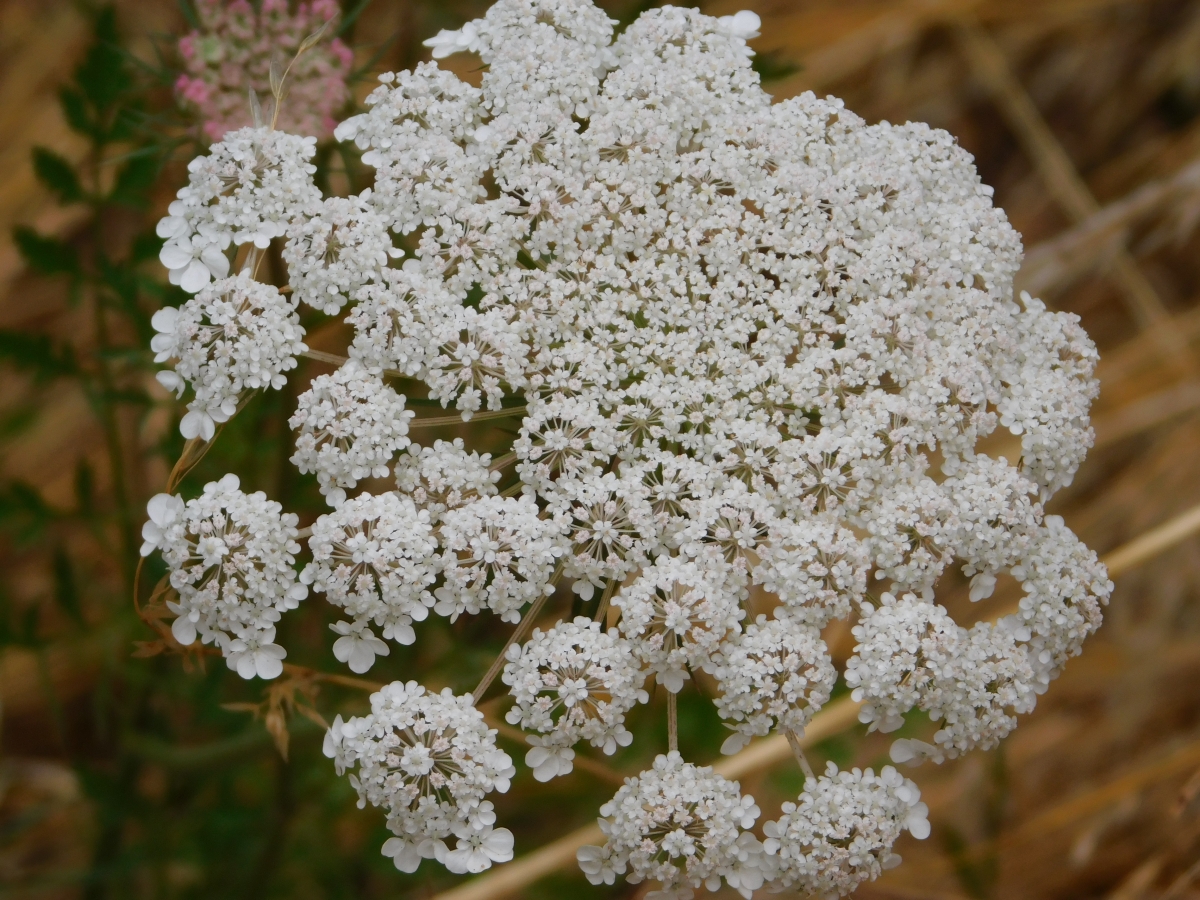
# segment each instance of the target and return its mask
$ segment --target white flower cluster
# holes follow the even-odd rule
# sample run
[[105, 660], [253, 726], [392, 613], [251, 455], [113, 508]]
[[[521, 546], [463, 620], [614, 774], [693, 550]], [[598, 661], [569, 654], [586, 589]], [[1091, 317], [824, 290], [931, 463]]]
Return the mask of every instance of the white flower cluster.
[[243, 274], [215, 282], [177, 308], [166, 307], [153, 314], [152, 325], [158, 333], [152, 340], [156, 363], [176, 359], [174, 370], [159, 371], [157, 381], [180, 397], [189, 385], [195, 394], [179, 427], [184, 437], [212, 440], [216, 424], [226, 422], [237, 410], [245, 391], [281, 387], [287, 382], [284, 372], [296, 367], [296, 356], [306, 350], [294, 302], [284, 297], [276, 288], [253, 280]]
[[613, 599], [613, 605], [622, 611], [619, 626], [623, 635], [630, 640], [633, 654], [656, 675], [656, 680], [673, 693], [679, 693], [689, 676], [689, 669], [713, 670], [724, 644], [735, 636], [744, 613], [739, 604], [741, 593], [735, 584], [735, 572], [718, 556], [709, 554], [692, 561], [665, 555], [654, 563], [632, 584]]
[[800, 736], [811, 717], [829, 700], [837, 674], [817, 628], [799, 619], [784, 608], [777, 617], [769, 620], [760, 615], [742, 634], [728, 643], [715, 667], [720, 693], [714, 702], [722, 717], [733, 722], [735, 730], [722, 747], [724, 753], [736, 753], [753, 737], [766, 735], [777, 728]]
[[563, 552], [560, 529], [554, 520], [541, 517], [536, 503], [526, 496], [519, 499], [489, 496], [478, 498], [442, 514], [439, 528], [441, 543], [445, 550], [442, 560], [443, 585], [435, 592], [438, 602], [435, 610], [453, 621], [464, 612], [476, 614], [486, 607], [505, 621], [519, 623], [522, 608], [541, 596], [553, 593], [552, 577], [557, 559]]
[[465, 451], [462, 437], [451, 442], [436, 440], [432, 446], [420, 447], [414, 444], [409, 446], [409, 453], [401, 457], [396, 466], [395, 473], [398, 490], [411, 496], [416, 504], [429, 512], [432, 521], [438, 521], [448, 510], [458, 508], [474, 499], [496, 495], [495, 483], [500, 479], [500, 473], [490, 469], [490, 455]]
[[620, 746], [628, 746], [634, 737], [624, 724], [625, 716], [636, 704], [647, 702], [648, 696], [641, 686], [646, 676], [632, 657], [630, 644], [616, 635], [600, 631], [600, 623], [579, 616], [573, 622], [561, 622], [545, 633], [536, 629], [527, 644], [510, 646], [502, 677], [516, 703], [507, 713], [507, 721], [537, 734], [529, 739], [533, 747], [525, 757], [537, 780], [545, 781], [573, 770], [574, 744], [583, 739], [611, 754]]
[[366, 625], [369, 621], [382, 628], [384, 637], [409, 645], [416, 641], [412, 623], [426, 618], [435, 601], [430, 589], [438, 573], [435, 538], [428, 513], [400, 494], [390, 493], [378, 496], [366, 495], [344, 501], [335, 511], [317, 518], [309, 542], [314, 559], [301, 574], [301, 580], [354, 617], [354, 631], [337, 631], [344, 636], [338, 641], [355, 672], [365, 672], [372, 666], [375, 654], [386, 655], [386, 646], [376, 641]]
[[335, 506], [345, 500], [345, 490], [355, 488], [359, 480], [371, 477], [382, 478], [389, 475], [391, 462], [397, 452], [409, 445], [408, 424], [414, 413], [405, 409], [405, 398], [383, 382], [379, 373], [370, 371], [355, 360], [349, 360], [331, 375], [317, 377], [299, 398], [296, 412], [289, 421], [290, 427], [298, 432], [296, 453], [290, 459], [302, 473], [316, 472], [321, 491]]
[[283, 513], [280, 505], [259, 492], [247, 494], [240, 490], [239, 479], [231, 474], [205, 486], [202, 495], [186, 503], [177, 495], [158, 494], [148, 504], [149, 521], [143, 526], [142, 556], [160, 549], [171, 571], [170, 582], [179, 598], [168, 605], [177, 616], [172, 625], [172, 634], [179, 643], [190, 646], [199, 636], [204, 643], [218, 643], [230, 667], [247, 679], [257, 676], [270, 680], [281, 673], [286, 650], [273, 642], [281, 612], [296, 608], [307, 595], [307, 588], [297, 582], [293, 565], [300, 546], [297, 542], [297, 516]]
[[861, 882], [877, 878], [882, 871], [900, 864], [900, 858], [891, 850], [902, 831], [906, 830], [920, 840], [930, 835], [927, 805], [920, 801], [920, 789], [888, 765], [876, 776], [871, 769], [840, 772], [831, 761], [825, 774], [806, 784], [797, 804], [785, 803], [781, 819], [764, 825], [764, 847], [773, 865], [770, 877], [773, 889], [792, 889], [804, 896], [839, 897], [852, 892]]
[[585, 846], [576, 853], [581, 867], [591, 884], [613, 883], [617, 874], [629, 873], [625, 879], [633, 884], [649, 878], [661, 882], [662, 889], [646, 895], [657, 900], [687, 900], [693, 896], [692, 888], [720, 889], [723, 882], [747, 898], [764, 883], [764, 872], [770, 872], [763, 844], [749, 831], [761, 812], [751, 796], [741, 796], [738, 784], [712, 772], [711, 768], [685, 762], [678, 752], [657, 756], [652, 768], [629, 780], [601, 810], [600, 827], [608, 839], [603, 847]]
[[283, 253], [295, 295], [301, 301], [330, 315], [336, 315], [356, 291], [377, 278], [390, 260], [403, 256], [403, 250], [393, 246], [385, 219], [372, 208], [369, 190], [364, 196], [349, 198], [329, 197], [309, 214], [295, 218], [289, 230]]
[[[715, 18], [675, 6], [649, 10], [622, 32], [588, 0], [499, 0], [483, 18], [428, 42], [436, 57], [470, 50], [485, 63], [478, 89], [429, 63], [381, 78], [362, 112], [336, 129], [375, 171], [374, 187], [353, 198], [322, 200], [311, 179], [312, 142], [258, 128], [234, 132], [191, 168], [191, 179], [160, 228], [173, 278], [192, 290], [228, 272], [228, 247], [281, 240], [294, 298], [343, 318], [353, 333], [341, 371], [315, 380], [296, 411], [297, 465], [316, 474], [334, 509], [314, 523], [304, 580], [345, 611], [333, 652], [360, 673], [394, 641], [412, 643], [420, 619], [489, 611], [510, 623], [570, 582], [578, 613], [511, 649], [502, 675], [514, 701], [509, 720], [531, 732], [528, 762], [542, 779], [569, 772], [579, 739], [610, 751], [630, 740], [624, 721], [649, 676], [675, 694], [699, 671], [714, 678], [732, 749], [773, 730], [799, 734], [829, 697], [836, 674], [820, 631], [836, 619], [854, 619], [858, 645], [845, 670], [869, 727], [890, 732], [916, 707], [941, 722], [933, 742], [897, 741], [894, 759], [943, 758], [997, 743], [1095, 629], [1112, 586], [1101, 564], [1042, 503], [1071, 480], [1090, 444], [1096, 351], [1074, 318], [1012, 291], [1021, 242], [952, 136], [919, 124], [867, 124], [833, 99], [807, 94], [772, 105], [749, 62], [754, 13]], [[773, 829], [767, 851], [746, 831], [755, 816], [727, 782], [671, 756], [626, 786], [607, 808], [609, 843], [580, 857], [590, 879], [661, 878], [667, 897], [723, 882], [746, 892], [766, 881], [840, 894], [887, 863], [900, 828], [926, 834], [916, 788], [893, 773], [834, 773], [817, 780]], [[389, 851], [404, 869], [432, 856], [463, 872], [512, 853], [474, 774], [484, 740], [469, 701], [394, 684], [372, 718], [334, 727], [331, 740], [344, 765], [360, 760], [363, 796], [389, 809], [397, 836]], [[181, 360], [163, 384], [197, 391], [185, 430], [208, 437], [248, 389], [276, 384], [301, 348], [296, 303], [239, 275], [156, 319], [159, 358]], [[486, 408], [521, 424], [494, 459], [465, 439], [409, 444], [406, 402], [383, 382], [396, 373], [422, 381], [428, 397], [470, 419]], [[971, 579], [971, 599], [987, 598], [1004, 575], [1025, 589], [1017, 614], [963, 629], [935, 601], [937, 583], [951, 565]], [[1000, 426], [1023, 440], [1019, 461], [987, 457], [977, 446]], [[364, 495], [359, 482], [394, 464], [396, 490]], [[418, 747], [445, 746], [455, 765], [425, 761]]]
[[[339, 773], [356, 768], [350, 780], [360, 795], [360, 807], [369, 803], [387, 810], [389, 827], [395, 836], [382, 849], [401, 871], [414, 872], [423, 858], [435, 858], [456, 873], [478, 872], [512, 857], [512, 835], [506, 828], [494, 829], [495, 816], [491, 802], [484, 799], [491, 791], [506, 792], [515, 773], [510, 757], [495, 746], [495, 731], [487, 728], [470, 695], [456, 697], [448, 688], [439, 694], [429, 693], [415, 682], [393, 683], [371, 696], [371, 714], [344, 722], [338, 716], [326, 737], [325, 754], [335, 760]], [[455, 850], [449, 850], [444, 840], [457, 837]]]
[[159, 259], [170, 271], [171, 282], [194, 294], [214, 277], [221, 278], [229, 271], [225, 248], [249, 243], [264, 250], [274, 238], [282, 237], [301, 212], [321, 202], [320, 193], [311, 179], [317, 168], [307, 161], [315, 154], [315, 137], [299, 137], [262, 127], [233, 130], [211, 147], [209, 155], [194, 158], [189, 165], [189, 184], [178, 192], [177, 199], [169, 206], [169, 215], [158, 223], [157, 234], [166, 240]]

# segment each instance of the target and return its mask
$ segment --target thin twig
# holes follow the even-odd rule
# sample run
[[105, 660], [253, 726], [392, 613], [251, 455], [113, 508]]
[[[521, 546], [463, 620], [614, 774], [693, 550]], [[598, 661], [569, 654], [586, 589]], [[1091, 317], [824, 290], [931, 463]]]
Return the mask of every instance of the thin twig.
[[598, 607], [594, 617], [595, 621], [603, 623], [607, 614], [611, 600], [618, 586], [617, 580], [613, 578], [607, 582]]
[[495, 459], [490, 466], [490, 471], [495, 472], [500, 471], [516, 461], [518, 457], [515, 452], [510, 452]]
[[[317, 350], [309, 349], [299, 354], [299, 356], [340, 367], [349, 361], [349, 357]], [[385, 376], [407, 381], [415, 381], [415, 379], [397, 370], [391, 369], [383, 369], [382, 372]]]

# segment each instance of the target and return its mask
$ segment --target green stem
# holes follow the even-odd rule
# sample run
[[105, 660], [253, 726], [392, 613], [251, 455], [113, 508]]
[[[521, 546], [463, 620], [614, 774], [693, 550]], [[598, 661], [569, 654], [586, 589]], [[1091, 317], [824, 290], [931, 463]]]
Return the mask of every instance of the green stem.
[[[112, 398], [115, 392], [115, 383], [108, 359], [111, 342], [102, 291], [94, 282], [90, 290], [96, 345], [95, 355], [96, 379], [99, 384], [99, 395], [94, 388], [88, 389], [100, 418], [110, 465], [113, 491], [121, 538], [121, 566], [127, 590], [131, 589], [137, 554], [134, 518], [129, 502], [125, 457], [116, 410]], [[103, 201], [96, 201], [92, 208], [92, 257], [100, 255], [103, 229], [101, 220]], [[100, 164], [104, 145], [95, 143], [88, 162], [95, 197], [101, 197]]]

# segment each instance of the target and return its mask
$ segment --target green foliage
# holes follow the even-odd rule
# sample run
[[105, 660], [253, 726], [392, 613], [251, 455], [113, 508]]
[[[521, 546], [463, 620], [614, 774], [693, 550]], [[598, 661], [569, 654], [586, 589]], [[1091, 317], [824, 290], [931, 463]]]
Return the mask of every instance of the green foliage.
[[48, 336], [0, 329], [0, 359], [34, 376], [36, 380], [43, 382], [58, 378], [71, 377], [80, 373], [73, 348], [69, 345], [58, 344]]
[[148, 202], [148, 193], [155, 183], [161, 167], [156, 148], [147, 148], [138, 155], [132, 156], [120, 167], [113, 189], [108, 198], [111, 203], [142, 209]]
[[55, 193], [61, 203], [66, 204], [76, 203], [84, 199], [86, 195], [78, 176], [70, 162], [58, 154], [45, 148], [35, 147], [32, 154], [34, 171], [39, 180], [50, 190]]
[[31, 228], [24, 226], [19, 226], [13, 229], [13, 241], [26, 264], [34, 271], [44, 275], [54, 275], [61, 274], [78, 275], [81, 270], [77, 251], [68, 243], [56, 238], [41, 235]]
[[126, 52], [120, 45], [115, 13], [112, 7], [104, 7], [96, 14], [92, 41], [82, 61], [76, 69], [71, 83], [60, 90], [60, 100], [66, 120], [71, 128], [100, 145], [131, 138], [134, 132], [132, 110], [124, 103], [137, 86]]

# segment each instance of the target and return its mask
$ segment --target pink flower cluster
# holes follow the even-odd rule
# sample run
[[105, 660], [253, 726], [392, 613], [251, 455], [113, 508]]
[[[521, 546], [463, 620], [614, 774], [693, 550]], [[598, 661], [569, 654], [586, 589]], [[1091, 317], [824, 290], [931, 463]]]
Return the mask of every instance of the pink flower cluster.
[[[227, 131], [252, 124], [247, 91], [254, 87], [267, 111], [270, 95], [270, 66], [273, 53], [280, 55], [286, 67], [304, 39], [340, 13], [336, 0], [312, 0], [296, 4], [294, 12], [288, 0], [263, 0], [257, 11], [247, 0], [197, 0], [196, 9], [202, 26], [178, 41], [186, 71], [176, 80], [176, 92], [184, 105], [195, 110], [202, 120], [205, 134], [218, 141]], [[285, 86], [286, 94], [276, 125], [284, 131], [322, 138], [331, 134], [335, 123], [334, 117], [349, 97], [347, 81], [352, 61], [352, 51], [335, 37], [308, 49], [292, 66]]]

